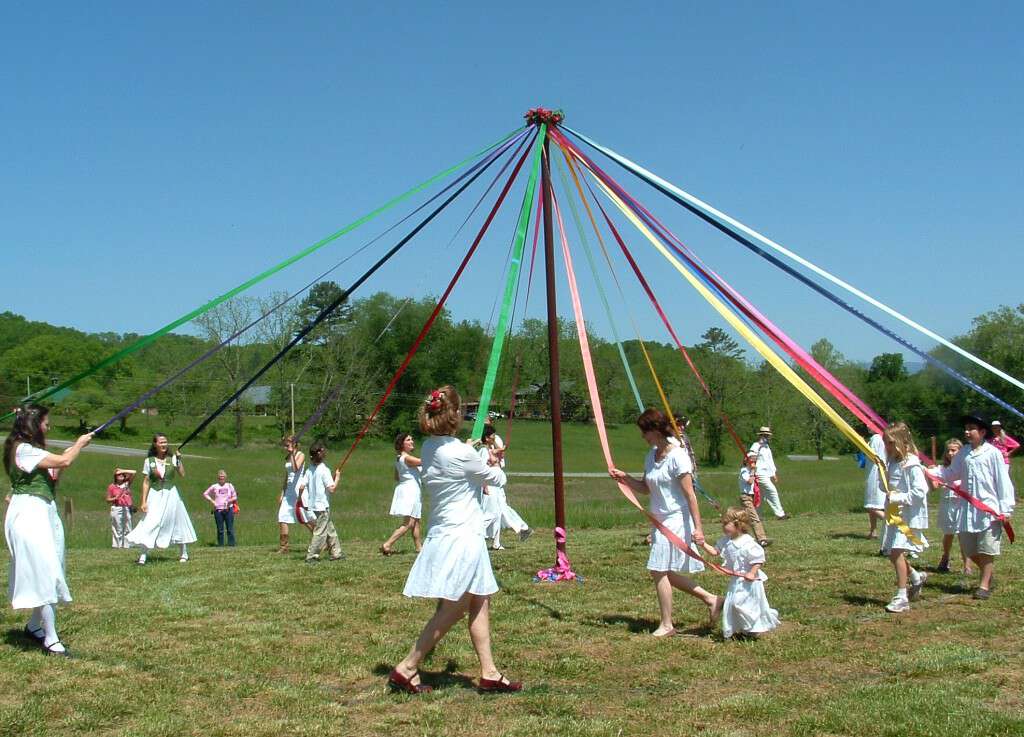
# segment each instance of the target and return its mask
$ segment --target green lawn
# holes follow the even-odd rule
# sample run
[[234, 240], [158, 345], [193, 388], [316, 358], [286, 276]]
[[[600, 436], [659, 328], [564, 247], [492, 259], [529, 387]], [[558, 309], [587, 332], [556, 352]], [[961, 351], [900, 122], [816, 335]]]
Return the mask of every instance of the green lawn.
[[[493, 630], [498, 664], [528, 685], [524, 694], [481, 698], [470, 688], [476, 663], [464, 626], [453, 631], [423, 667], [436, 692], [418, 699], [386, 693], [386, 671], [403, 655], [432, 609], [430, 602], [405, 600], [400, 592], [413, 557], [405, 540], [400, 554], [383, 559], [375, 548], [394, 523], [386, 515], [391, 490], [389, 446], [379, 443], [362, 447], [348, 470], [335, 509], [348, 561], [307, 567], [300, 554], [273, 555], [275, 498], [281, 460], [270, 447], [233, 451], [196, 447], [191, 451], [215, 458], [189, 461], [184, 490], [201, 538], [190, 563], [181, 566], [171, 554], [156, 553], [144, 569], [131, 565], [131, 552], [110, 550], [102, 494], [114, 457], [84, 454], [66, 478], [63, 491], [77, 502], [67, 566], [75, 602], [59, 614], [63, 636], [79, 657], [73, 661], [48, 660], [19, 636], [25, 616], [4, 608], [0, 649], [0, 735], [539, 735], [801, 735], [986, 736], [1024, 734], [1022, 607], [1024, 588], [1014, 575], [1022, 563], [1021, 546], [1010, 546], [998, 566], [1000, 587], [989, 602], [977, 602], [957, 591], [958, 575], [932, 576], [921, 602], [906, 616], [887, 615], [882, 608], [893, 591], [891, 567], [864, 538], [865, 516], [850, 511], [860, 506], [862, 472], [850, 461], [780, 464], [781, 495], [794, 520], [769, 524], [768, 597], [785, 624], [761, 641], [727, 642], [703, 626], [703, 607], [677, 594], [676, 623], [686, 634], [663, 642], [649, 637], [657, 618], [655, 595], [644, 568], [646, 524], [606, 479], [572, 480], [568, 486], [569, 552], [584, 584], [534, 584], [532, 573], [552, 563], [550, 484], [541, 479], [513, 480], [508, 495], [539, 534], [492, 557], [502, 590], [494, 599]], [[220, 466], [228, 469], [242, 496], [238, 549], [212, 549], [213, 521], [196, 499]], [[509, 462], [515, 470], [546, 470], [544, 426], [520, 423], [513, 430]], [[602, 469], [592, 427], [567, 430], [567, 471]], [[644, 450], [633, 428], [612, 431], [621, 466], [637, 470]], [[729, 503], [735, 498], [734, 469], [705, 474], [705, 485]], [[721, 591], [726, 580], [705, 572], [704, 585]]]

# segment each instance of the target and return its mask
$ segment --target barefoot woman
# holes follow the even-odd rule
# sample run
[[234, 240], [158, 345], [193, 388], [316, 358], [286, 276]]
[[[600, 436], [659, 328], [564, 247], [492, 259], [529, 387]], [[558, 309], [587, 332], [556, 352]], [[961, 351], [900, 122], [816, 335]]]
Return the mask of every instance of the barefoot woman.
[[[665, 415], [656, 409], [646, 409], [636, 421], [646, 444], [652, 448], [646, 457], [644, 477], [639, 481], [618, 469], [611, 469], [610, 475], [639, 493], [650, 493], [650, 511], [662, 524], [693, 547], [704, 543], [700, 512], [692, 482], [692, 464], [685, 450], [668, 442], [674, 431]], [[672, 616], [672, 588], [677, 588], [704, 602], [714, 623], [721, 605], [720, 599], [699, 586], [685, 574], [704, 571], [703, 564], [680, 551], [656, 528], [653, 532], [651, 549], [647, 566], [655, 585], [660, 609], [660, 624], [653, 634], [658, 638], [675, 634]]]

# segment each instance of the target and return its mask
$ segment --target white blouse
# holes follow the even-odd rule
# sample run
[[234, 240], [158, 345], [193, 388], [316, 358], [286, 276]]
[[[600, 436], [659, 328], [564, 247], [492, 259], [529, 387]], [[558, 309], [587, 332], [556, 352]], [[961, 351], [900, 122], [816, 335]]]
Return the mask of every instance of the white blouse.
[[484, 527], [483, 514], [476, 497], [476, 489], [485, 484], [504, 486], [506, 482], [505, 473], [497, 466], [488, 466], [472, 448], [453, 436], [430, 436], [422, 445], [421, 481], [424, 491], [429, 495], [431, 511], [428, 523], [430, 535], [461, 531], [464, 527], [481, 533]]
[[900, 515], [909, 528], [922, 530], [928, 527], [927, 495], [929, 488], [922, 465], [916, 456], [909, 456], [901, 462], [893, 460], [887, 464], [890, 489], [890, 501], [901, 506]]
[[660, 460], [656, 460], [656, 449], [651, 449], [645, 459], [645, 471], [643, 479], [650, 492], [650, 513], [662, 521], [672, 515], [680, 513], [685, 509], [689, 513], [689, 508], [682, 494], [682, 490], [678, 479], [684, 475], [692, 473], [693, 469], [688, 453], [679, 446], [671, 446], [665, 457]]
[[[1002, 453], [986, 441], [975, 450], [968, 445], [962, 448], [952, 460], [946, 478], [951, 482], [961, 480], [961, 489], [1003, 515], [1011, 515], [1015, 508], [1014, 488], [1008, 472], [1009, 467], [1003, 460]], [[962, 532], [980, 532], [988, 529], [995, 520], [993, 516], [981, 511], [961, 500], [962, 507], [958, 512], [959, 519], [957, 529]]]

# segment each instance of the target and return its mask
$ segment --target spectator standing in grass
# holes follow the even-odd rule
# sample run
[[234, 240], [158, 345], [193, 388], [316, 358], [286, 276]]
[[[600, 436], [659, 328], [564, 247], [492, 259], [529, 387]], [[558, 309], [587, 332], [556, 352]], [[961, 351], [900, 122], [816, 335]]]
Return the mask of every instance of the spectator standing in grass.
[[145, 516], [126, 538], [129, 544], [143, 548], [136, 564], [143, 565], [147, 562], [148, 552], [154, 548], [167, 549], [172, 543], [179, 546], [179, 562], [186, 563], [189, 559], [187, 545], [196, 541], [196, 534], [187, 511], [180, 497], [175, 481], [177, 477], [185, 478], [185, 470], [180, 452], [169, 453], [167, 436], [159, 432], [154, 436], [143, 467], [141, 510]]
[[307, 492], [308, 507], [315, 516], [313, 535], [308, 547], [305, 561], [309, 563], [319, 562], [321, 553], [326, 546], [332, 561], [342, 560], [346, 557], [342, 550], [337, 530], [331, 518], [331, 510], [330, 497], [335, 494], [340, 476], [340, 469], [333, 476], [325, 462], [327, 449], [322, 441], [316, 441], [310, 448], [310, 466], [298, 488], [300, 493]]
[[420, 532], [420, 521], [422, 514], [422, 506], [420, 472], [421, 460], [412, 454], [415, 448], [415, 441], [409, 433], [401, 432], [395, 437], [394, 448], [398, 455], [394, 463], [394, 477], [396, 482], [389, 514], [403, 518], [402, 522], [380, 547], [380, 552], [386, 556], [391, 554], [394, 543], [408, 532], [412, 533], [416, 552], [420, 551], [422, 547]]
[[723, 638], [728, 639], [736, 635], [756, 637], [777, 627], [780, 622], [777, 611], [769, 606], [764, 587], [767, 576], [761, 569], [766, 560], [764, 548], [751, 537], [749, 514], [746, 510], [731, 507], [724, 512], [722, 518], [723, 536], [712, 546], [704, 542], [702, 546], [706, 551], [723, 559], [722, 565], [740, 575], [732, 577], [724, 599], [721, 622]]
[[887, 427], [882, 434], [886, 454], [889, 491], [889, 502], [899, 506], [899, 514], [909, 531], [910, 536], [895, 525], [888, 525], [881, 546], [892, 562], [896, 575], [896, 593], [885, 609], [892, 613], [902, 613], [910, 610], [909, 602], [919, 599], [928, 573], [915, 570], [910, 564], [908, 557], [921, 554], [928, 544], [923, 532], [928, 526], [927, 495], [929, 488], [923, 467], [917, 457], [917, 450], [908, 427], [901, 421]]
[[56, 605], [72, 601], [65, 577], [64, 552], [64, 532], [55, 501], [58, 473], [73, 463], [82, 449], [92, 441], [92, 434], [82, 435], [59, 456], [46, 451], [46, 435], [49, 428], [48, 409], [39, 405], [29, 404], [17, 410], [11, 431], [4, 444], [4, 466], [11, 482], [11, 493], [5, 517], [5, 535], [10, 557], [8, 591], [13, 609], [31, 609], [32, 613], [24, 629], [25, 634], [37, 641], [48, 655], [70, 656], [56, 631]]
[[132, 514], [133, 500], [131, 490], [131, 484], [136, 474], [135, 470], [116, 468], [113, 477], [113, 482], [107, 487], [106, 500], [110, 507], [110, 512], [112, 535], [112, 548], [129, 548], [126, 537], [132, 528]]
[[1020, 446], [1019, 442], [1005, 432], [999, 420], [993, 420], [991, 423], [991, 444], [995, 446], [1002, 454], [1006, 464], [1010, 464], [1010, 457]]
[[387, 684], [394, 690], [415, 694], [433, 690], [421, 682], [419, 665], [451, 628], [468, 613], [469, 634], [480, 665], [479, 692], [513, 692], [521, 690], [523, 683], [509, 680], [497, 669], [492, 657], [489, 612], [490, 597], [499, 590], [490, 563], [484, 531], [483, 512], [477, 498], [477, 489], [484, 484], [505, 484], [505, 477], [492, 450], [486, 463], [474, 449], [454, 436], [462, 422], [461, 398], [453, 386], [443, 386], [431, 392], [419, 411], [420, 428], [427, 437], [421, 447], [423, 487], [430, 499], [430, 522], [424, 545], [410, 572], [403, 592], [405, 596], [437, 599], [437, 608], [408, 654], [390, 673]]
[[[663, 525], [689, 545], [700, 546], [704, 541], [700, 511], [693, 485], [691, 460], [683, 448], [668, 441], [674, 431], [664, 413], [652, 408], [644, 411], [636, 421], [644, 441], [651, 448], [645, 459], [643, 479], [635, 479], [617, 468], [608, 471], [613, 478], [638, 492], [650, 494], [650, 511]], [[696, 584], [687, 574], [704, 571], [704, 564], [674, 546], [659, 528], [654, 528], [647, 566], [655, 585], [660, 611], [660, 624], [653, 634], [656, 638], [675, 635], [672, 608], [673, 588], [679, 589], [703, 602], [708, 608], [712, 622], [717, 619], [723, 600]]]
[[203, 497], [212, 504], [217, 531], [217, 546], [224, 546], [225, 529], [227, 533], [227, 545], [233, 547], [237, 544], [234, 532], [234, 512], [238, 497], [235, 489], [232, 484], [228, 482], [226, 473], [223, 469], [218, 471], [218, 480], [203, 492]]

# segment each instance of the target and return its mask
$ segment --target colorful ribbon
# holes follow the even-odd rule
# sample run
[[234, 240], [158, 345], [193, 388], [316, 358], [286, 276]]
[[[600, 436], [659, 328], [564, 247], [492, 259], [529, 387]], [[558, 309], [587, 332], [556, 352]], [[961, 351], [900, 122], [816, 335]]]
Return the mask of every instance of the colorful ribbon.
[[[603, 411], [597, 387], [596, 374], [593, 365], [581, 302], [577, 286], [564, 226], [557, 202], [552, 192], [552, 199], [554, 211], [558, 225], [575, 318], [585, 376], [596, 426], [605, 461], [610, 472], [615, 466], [612, 457], [603, 415]], [[711, 568], [723, 574], [736, 576], [740, 575], [714, 562], [705, 560], [687, 543], [666, 526], [640, 503], [631, 488], [622, 482], [616, 480], [619, 490], [627, 500], [644, 514], [655, 527], [673, 544], [687, 555], [704, 563]]]
[[[240, 285], [146, 336], [140, 338], [124, 348], [108, 356], [96, 364], [33, 397], [33, 401], [41, 401], [136, 352], [172, 330], [192, 320], [314, 252], [360, 226], [404, 200], [457, 170], [521, 133], [524, 128], [518, 128], [495, 142], [392, 199], [348, 225], [274, 266], [253, 277]], [[0, 421], [10, 418], [14, 413], [10, 412], [0, 417]]]
[[[513, 301], [517, 293], [522, 257], [531, 213], [533, 208], [539, 167], [534, 167], [530, 175], [522, 202], [513, 241], [511, 258], [508, 269], [501, 309], [496, 327], [485, 377], [479, 400], [477, 415], [471, 433], [471, 437], [480, 438], [488, 416], [491, 399], [506, 338], [511, 326], [509, 318]], [[547, 124], [541, 123], [537, 141], [543, 141], [546, 134]]]
[[742, 231], [859, 297], [993, 373], [1020, 388], [1024, 388], [1024, 383], [970, 353], [842, 280], [760, 234], [613, 151], [595, 142], [579, 132], [566, 128], [572, 133], [592, 147], [608, 156], [639, 178], [647, 182], [702, 219], [836, 304], [889, 337], [927, 362], [1019, 417], [1024, 418], [1024, 413], [943, 362], [918, 348], [843, 300], [756, 245], [737, 231]]

